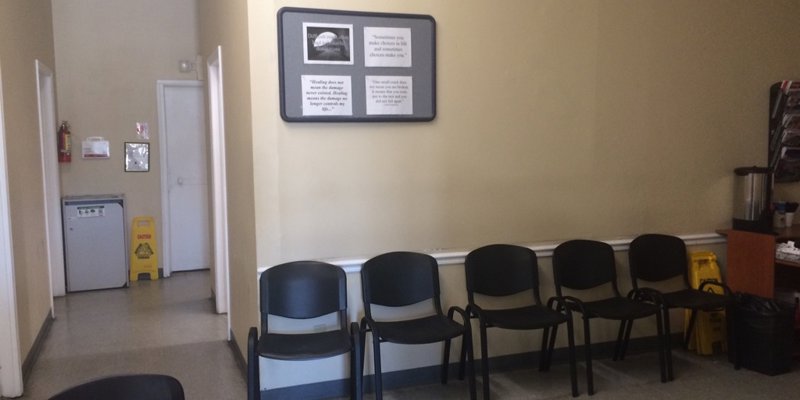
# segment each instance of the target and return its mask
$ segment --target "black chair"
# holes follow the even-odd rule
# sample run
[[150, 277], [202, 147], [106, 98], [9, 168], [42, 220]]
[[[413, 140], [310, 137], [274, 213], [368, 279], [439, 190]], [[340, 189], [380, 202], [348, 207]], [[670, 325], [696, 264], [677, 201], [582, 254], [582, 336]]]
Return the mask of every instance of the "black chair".
[[[444, 351], [441, 369], [441, 384], [447, 384], [450, 347], [451, 339], [458, 337], [462, 337], [462, 352], [468, 354], [467, 362], [470, 397], [476, 398], [471, 333], [468, 315], [459, 307], [451, 307], [446, 317], [441, 308], [438, 264], [434, 258], [425, 254], [410, 252], [391, 252], [374, 257], [364, 264], [361, 271], [363, 300], [365, 315], [362, 319], [360, 340], [363, 348], [367, 331], [371, 331], [373, 340], [375, 396], [377, 400], [382, 399], [382, 383], [380, 342], [388, 342], [402, 344], [422, 344], [444, 342]], [[427, 316], [401, 320], [390, 320], [382, 315], [375, 315], [373, 306], [392, 307], [396, 308], [417, 304], [425, 301], [432, 301], [433, 310]], [[456, 312], [461, 315], [463, 325], [454, 321], [453, 317]], [[465, 368], [462, 362], [461, 371]]]
[[105, 400], [109, 399], [120, 400], [185, 400], [184, 393], [181, 383], [176, 379], [170, 376], [153, 374], [139, 374], [135, 375], [129, 375], [106, 377], [95, 380], [73, 387], [51, 397], [50, 400]]
[[[636, 237], [630, 244], [629, 255], [630, 272], [633, 288], [646, 293], [649, 298], [660, 306], [665, 331], [668, 335], [671, 331], [669, 313], [669, 309], [676, 308], [684, 308], [690, 310], [690, 316], [684, 339], [684, 346], [688, 347], [691, 336], [694, 330], [697, 311], [711, 311], [723, 309], [730, 305], [733, 299], [729, 288], [720, 282], [708, 281], [703, 282], [698, 289], [692, 289], [689, 280], [689, 267], [687, 257], [687, 250], [683, 240], [675, 236], [659, 234], [647, 234]], [[640, 288], [640, 281], [655, 283], [669, 280], [683, 275], [684, 289], [665, 293], [650, 287]], [[709, 285], [721, 287], [724, 295], [718, 294], [705, 290]], [[673, 379], [672, 368], [668, 370], [668, 379]], [[672, 345], [668, 339], [667, 346]], [[626, 338], [631, 334], [627, 331]], [[666, 364], [671, 367], [671, 363]]]
[[[574, 347], [573, 322], [570, 310], [560, 303], [554, 308], [558, 300], [552, 296], [548, 301], [546, 306], [542, 304], [539, 291], [538, 262], [534, 251], [524, 247], [505, 244], [494, 244], [475, 249], [467, 255], [465, 263], [466, 283], [468, 300], [467, 313], [472, 317], [477, 317], [480, 323], [481, 359], [484, 399], [490, 398], [487, 328], [492, 327], [517, 330], [543, 329], [539, 371], [545, 371], [549, 369], [558, 326], [563, 323], [567, 324], [572, 395], [578, 396]], [[527, 291], [532, 295], [531, 304], [519, 307], [499, 309], [482, 307], [476, 300], [476, 295], [499, 298], [518, 294]]]
[[[590, 328], [590, 319], [597, 318], [621, 321], [613, 358], [615, 360], [622, 359], [627, 338], [624, 333], [629, 332], [634, 320], [651, 316], [656, 317], [657, 325], [659, 363], [662, 382], [667, 382], [667, 370], [666, 361], [672, 359], [664, 355], [668, 348], [658, 305], [641, 301], [639, 291], [631, 290], [625, 298], [621, 295], [617, 286], [617, 281], [614, 250], [610, 245], [602, 242], [587, 240], [571, 240], [561, 244], [554, 249], [553, 260], [554, 277], [557, 295], [565, 301], [571, 309], [582, 314], [584, 329], [585, 355], [587, 371], [587, 384], [589, 396], [594, 394]], [[563, 287], [575, 291], [594, 289], [592, 300], [584, 301], [574, 296], [563, 296]], [[598, 296], [602, 285], [609, 291], [608, 296]]]
[[[260, 374], [258, 368], [258, 356], [278, 360], [311, 360], [331, 357], [350, 352], [351, 382], [351, 398], [361, 399], [361, 349], [358, 337], [358, 324], [354, 322], [348, 325], [347, 306], [346, 275], [340, 267], [322, 262], [310, 261], [296, 261], [275, 266], [262, 272], [260, 283], [261, 337], [256, 339], [257, 332], [254, 326], [250, 330], [248, 340], [248, 400], [259, 399], [260, 385]], [[294, 319], [307, 319], [319, 317], [336, 314], [339, 324], [337, 329], [320, 332], [306, 333], [277, 333], [270, 331], [268, 322], [271, 315]]]

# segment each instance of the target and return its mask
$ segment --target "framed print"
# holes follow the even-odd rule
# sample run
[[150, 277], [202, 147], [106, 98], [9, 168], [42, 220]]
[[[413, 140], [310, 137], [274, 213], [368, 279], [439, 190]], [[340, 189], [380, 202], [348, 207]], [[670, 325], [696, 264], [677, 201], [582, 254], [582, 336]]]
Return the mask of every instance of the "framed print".
[[436, 71], [435, 20], [428, 15], [364, 12], [284, 7], [278, 11], [278, 28], [280, 109], [282, 120], [289, 122], [399, 122], [432, 121], [436, 114]]
[[125, 172], [149, 172], [149, 143], [139, 142], [124, 142], [125, 147], [124, 151], [125, 155]]
[[309, 64], [353, 65], [353, 56], [352, 52], [353, 46], [352, 24], [331, 24], [303, 23], [304, 63]]

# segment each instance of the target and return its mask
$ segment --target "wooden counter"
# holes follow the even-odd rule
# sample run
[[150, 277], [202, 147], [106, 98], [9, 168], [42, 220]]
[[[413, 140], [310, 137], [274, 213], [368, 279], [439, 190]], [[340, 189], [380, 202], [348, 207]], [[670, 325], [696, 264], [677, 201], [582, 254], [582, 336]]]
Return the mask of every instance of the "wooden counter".
[[772, 234], [758, 233], [728, 229], [716, 231], [727, 238], [727, 285], [733, 290], [771, 298], [775, 297], [776, 287], [787, 287], [800, 288], [800, 263], [786, 260], [779, 260], [775, 258], [776, 243], [792, 240], [796, 240], [800, 246], [800, 226], [777, 230]]

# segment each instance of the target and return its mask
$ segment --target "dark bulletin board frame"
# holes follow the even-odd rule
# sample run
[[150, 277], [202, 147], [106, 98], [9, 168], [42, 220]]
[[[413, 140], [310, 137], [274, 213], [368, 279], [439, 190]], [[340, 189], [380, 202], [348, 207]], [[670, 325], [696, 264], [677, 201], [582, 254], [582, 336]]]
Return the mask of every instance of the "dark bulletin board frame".
[[[281, 117], [286, 122], [424, 122], [433, 120], [436, 116], [436, 24], [434, 18], [428, 15], [366, 12], [285, 7], [277, 11], [278, 31], [280, 102]], [[313, 76], [328, 76], [338, 79], [349, 76], [350, 86], [349, 102], [352, 110], [350, 115], [304, 115], [304, 103], [313, 97], [304, 95], [303, 80], [307, 82]], [[410, 32], [410, 66], [366, 66], [364, 28], [397, 29], [403, 32]], [[376, 94], [380, 91], [372, 90], [373, 113], [367, 114], [368, 101], [367, 78], [399, 78], [411, 88], [410, 92], [398, 96], [405, 105], [404, 113], [375, 113], [376, 104], [385, 101]], [[349, 40], [339, 41], [340, 50], [334, 49], [340, 61], [326, 61], [322, 58], [314, 59], [308, 49], [309, 38], [315, 25], [334, 28], [329, 30], [349, 34]], [[316, 113], [320, 110], [313, 110], [308, 113]], [[378, 58], [371, 57], [372, 62]]]

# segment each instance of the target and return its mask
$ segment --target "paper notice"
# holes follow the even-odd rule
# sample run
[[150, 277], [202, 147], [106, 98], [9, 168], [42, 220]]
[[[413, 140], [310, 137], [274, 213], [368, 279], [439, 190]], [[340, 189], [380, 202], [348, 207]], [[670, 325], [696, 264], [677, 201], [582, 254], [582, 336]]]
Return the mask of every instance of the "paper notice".
[[364, 43], [365, 67], [412, 67], [411, 28], [394, 28], [364, 27]]
[[367, 115], [409, 115], [413, 114], [413, 88], [411, 76], [366, 76], [366, 111]]
[[303, 116], [352, 116], [351, 76], [306, 75], [301, 75], [303, 106]]

